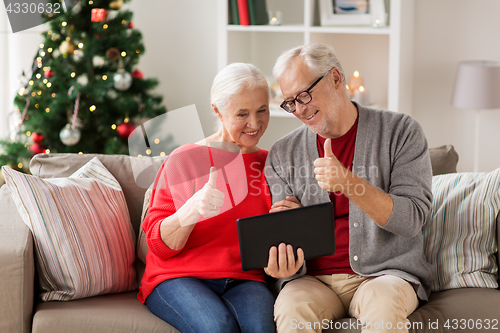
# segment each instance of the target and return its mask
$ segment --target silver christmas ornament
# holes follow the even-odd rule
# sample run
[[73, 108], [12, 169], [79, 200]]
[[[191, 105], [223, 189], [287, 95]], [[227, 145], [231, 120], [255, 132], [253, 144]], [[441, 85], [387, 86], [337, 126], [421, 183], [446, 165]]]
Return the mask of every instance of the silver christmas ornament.
[[114, 76], [114, 85], [115, 89], [122, 91], [129, 89], [132, 84], [132, 78], [131, 74], [127, 72], [122, 68], [118, 70], [118, 71]]
[[60, 138], [63, 143], [68, 146], [72, 146], [78, 143], [80, 139], [81, 135], [79, 128], [78, 130], [77, 128], [73, 129], [71, 124], [67, 123], [65, 126], [61, 131], [60, 134]]

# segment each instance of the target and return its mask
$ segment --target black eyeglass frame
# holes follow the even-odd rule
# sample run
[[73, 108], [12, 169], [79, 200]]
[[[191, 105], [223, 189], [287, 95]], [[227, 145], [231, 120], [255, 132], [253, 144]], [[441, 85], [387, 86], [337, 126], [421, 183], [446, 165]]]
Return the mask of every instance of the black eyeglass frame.
[[[305, 90], [304, 90], [297, 94], [295, 98], [291, 99], [285, 100], [280, 104], [280, 107], [284, 110], [289, 113], [294, 113], [297, 109], [293, 110], [290, 108], [288, 108], [288, 104], [293, 102], [294, 107], [295, 107], [295, 103], [298, 102], [303, 105], [305, 105], [311, 102], [312, 100], [312, 96], [310, 92], [326, 75], [326, 74], [316, 80], [310, 87]], [[305, 102], [301, 101], [298, 97], [305, 93], [309, 96], [309, 101]]]

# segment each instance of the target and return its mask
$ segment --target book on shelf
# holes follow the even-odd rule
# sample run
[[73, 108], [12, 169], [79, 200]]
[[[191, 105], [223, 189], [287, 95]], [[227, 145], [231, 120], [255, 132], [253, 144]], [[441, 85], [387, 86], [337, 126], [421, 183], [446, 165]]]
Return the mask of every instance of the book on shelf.
[[248, 8], [248, 1], [246, 0], [237, 0], [238, 6], [239, 19], [240, 25], [250, 25], [249, 13]]
[[249, 13], [250, 23], [252, 25], [263, 25], [268, 24], [269, 20], [267, 11], [266, 0], [248, 0]]
[[239, 25], [240, 23], [239, 19], [238, 4], [238, 0], [229, 0], [229, 9], [230, 13], [229, 20], [228, 19], [229, 24]]

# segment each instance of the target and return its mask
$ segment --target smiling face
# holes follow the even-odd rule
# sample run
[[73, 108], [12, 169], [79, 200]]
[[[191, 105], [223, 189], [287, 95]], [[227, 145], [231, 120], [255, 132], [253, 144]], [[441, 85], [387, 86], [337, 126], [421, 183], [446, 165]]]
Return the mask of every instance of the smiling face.
[[[337, 69], [333, 68], [325, 76], [310, 92], [312, 99], [308, 104], [304, 105], [296, 102], [296, 110], [293, 114], [314, 132], [324, 137], [328, 137], [332, 138], [342, 135], [345, 127], [342, 121], [341, 116], [343, 108], [346, 104], [345, 98], [347, 97], [340, 75]], [[297, 57], [293, 61], [290, 67], [283, 74], [280, 79], [280, 87], [285, 99], [293, 98], [308, 87], [319, 78], [311, 74], [309, 69], [302, 57]]]
[[216, 107], [214, 109], [222, 123], [221, 134], [221, 141], [235, 143], [240, 147], [242, 153], [250, 153], [258, 150], [257, 144], [267, 128], [270, 117], [268, 92], [264, 89], [260, 87], [253, 87], [255, 88], [244, 89], [238, 94], [232, 97], [226, 109], [221, 113]]

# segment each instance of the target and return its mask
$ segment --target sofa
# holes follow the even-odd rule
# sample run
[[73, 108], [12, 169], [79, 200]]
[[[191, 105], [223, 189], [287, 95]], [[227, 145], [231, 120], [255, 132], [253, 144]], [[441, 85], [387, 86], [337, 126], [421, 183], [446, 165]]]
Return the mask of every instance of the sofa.
[[[81, 333], [96, 332], [100, 333], [123, 332], [178, 332], [175, 328], [156, 317], [141, 303], [137, 300], [137, 290], [119, 293], [95, 296], [76, 300], [43, 302], [38, 299], [39, 287], [35, 250], [32, 233], [23, 221], [6, 186], [0, 187], [0, 258], [0, 333], [53, 333], [62, 332]], [[410, 332], [471, 332], [500, 330], [500, 290], [492, 288], [456, 288], [432, 293], [429, 302], [421, 305], [408, 319], [413, 323], [418, 323], [410, 327]], [[151, 183], [164, 158], [131, 157], [119, 155], [59, 154], [40, 154], [33, 157], [29, 168], [33, 175], [43, 178], [67, 177], [83, 165], [96, 156], [121, 185], [127, 204], [132, 226], [138, 241], [138, 258], [144, 256], [144, 239], [140, 232], [141, 217], [147, 185]], [[434, 175], [456, 172], [457, 155], [452, 146], [444, 146], [430, 150]], [[354, 318], [345, 318], [325, 325], [323, 332], [361, 332]], [[135, 264], [137, 272], [137, 283], [139, 283], [145, 266], [142, 260], [137, 259]], [[495, 222], [496, 239], [500, 238], [500, 215]], [[499, 261], [497, 249], [494, 260]]]

